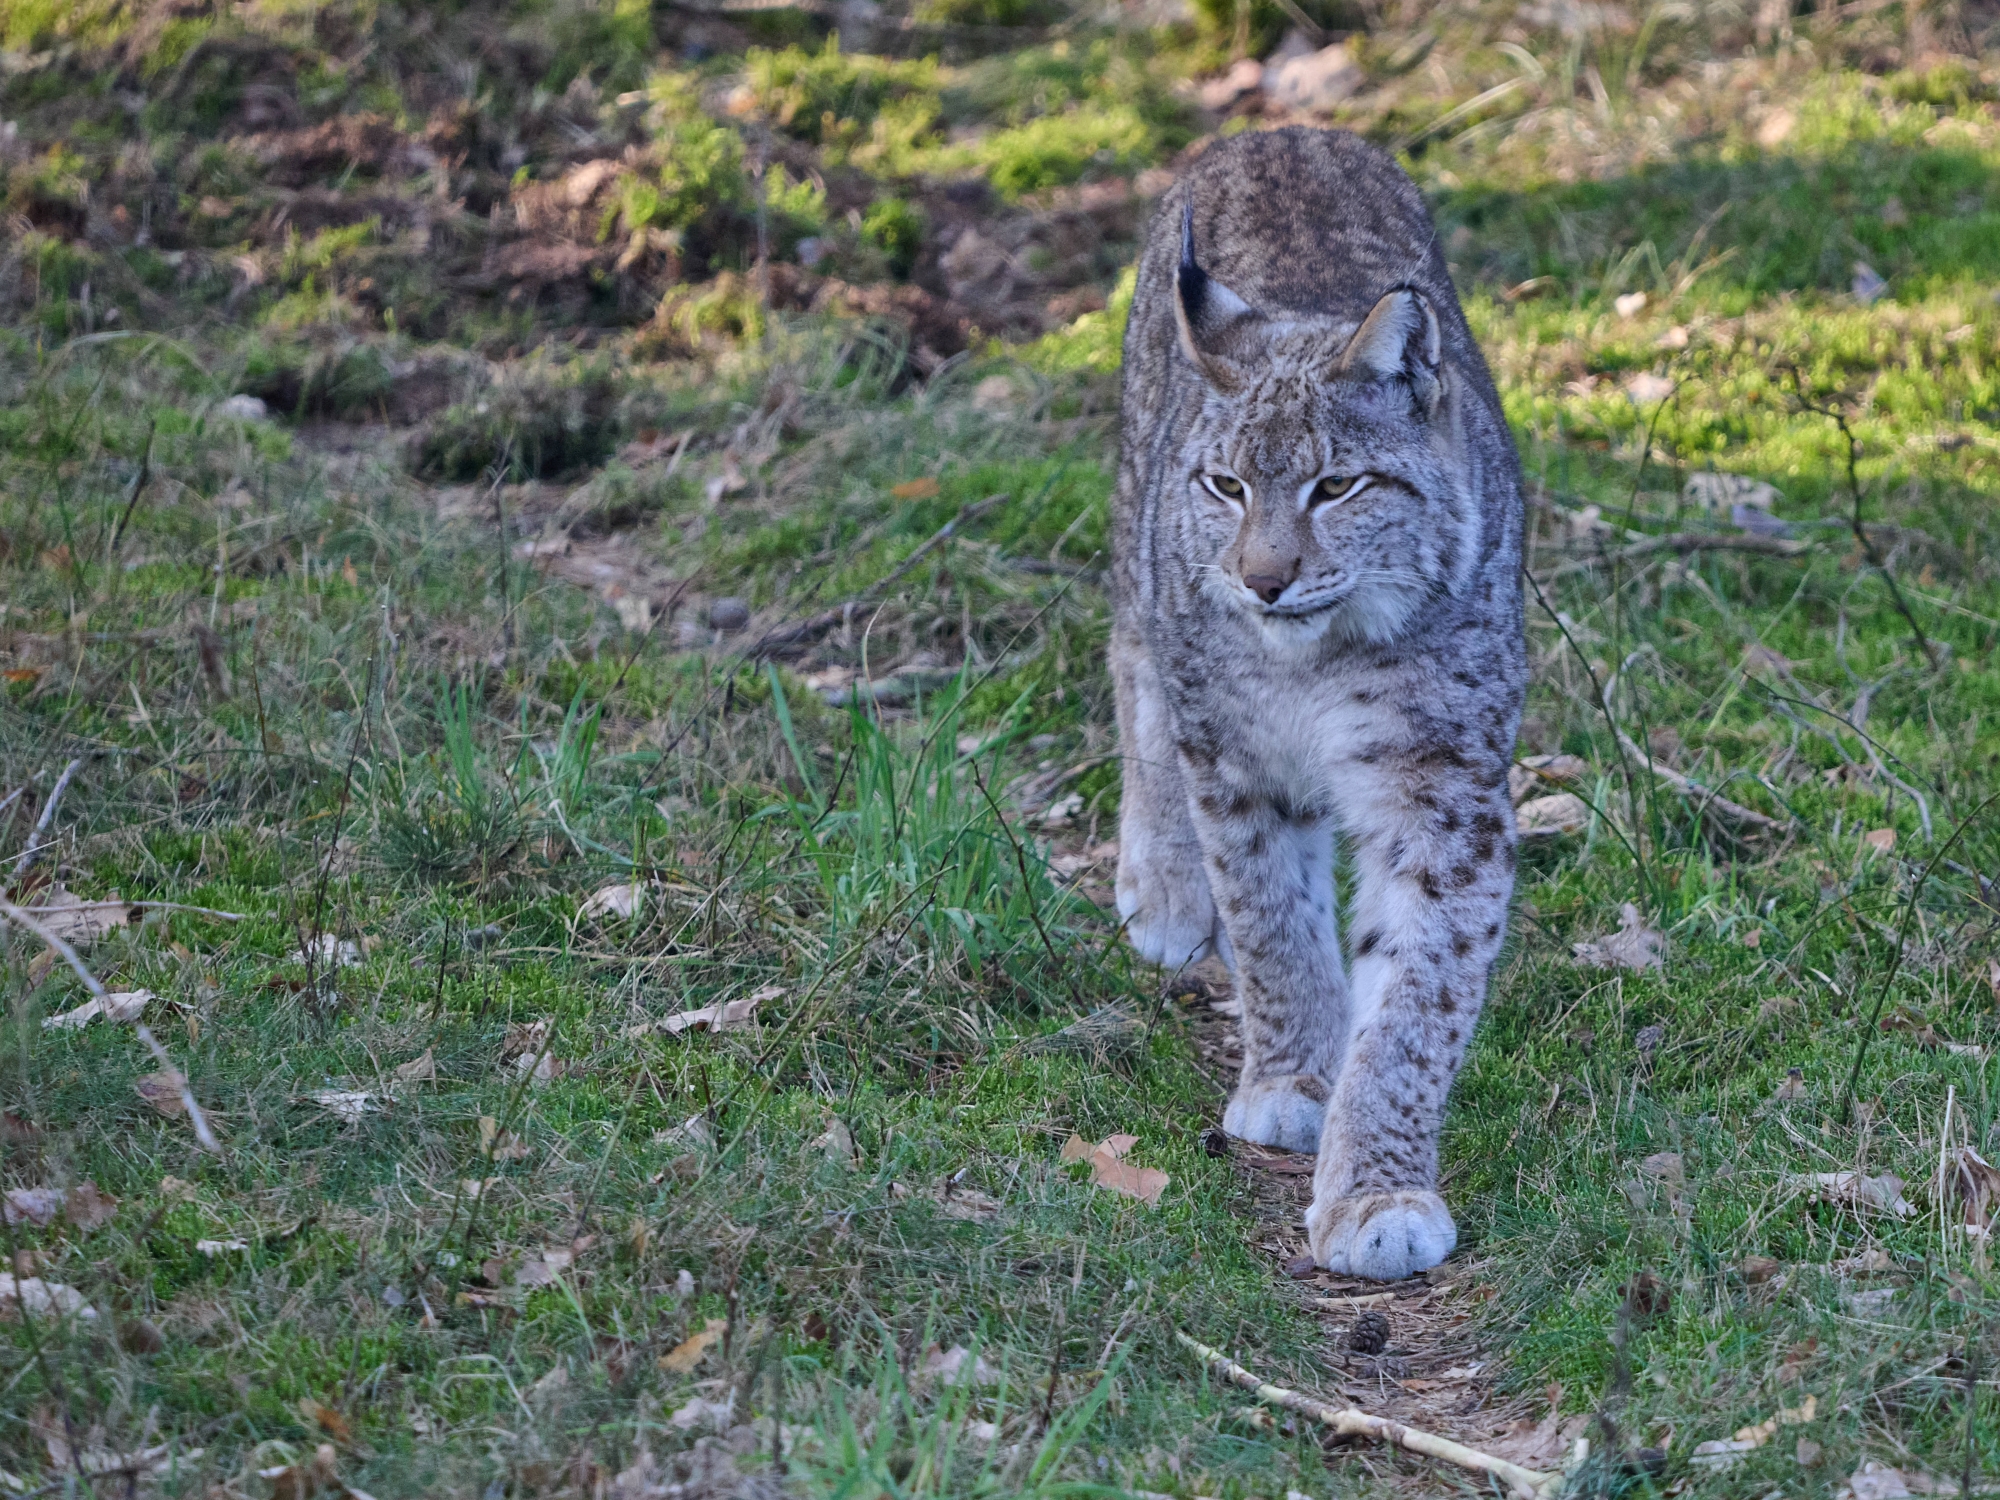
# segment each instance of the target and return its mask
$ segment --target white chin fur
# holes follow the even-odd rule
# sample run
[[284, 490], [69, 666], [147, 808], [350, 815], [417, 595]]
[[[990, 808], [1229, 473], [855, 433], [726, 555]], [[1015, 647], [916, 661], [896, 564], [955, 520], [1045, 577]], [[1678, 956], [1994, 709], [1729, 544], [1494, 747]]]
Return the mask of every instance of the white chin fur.
[[1259, 612], [1255, 617], [1266, 643], [1282, 650], [1299, 650], [1316, 644], [1328, 636], [1347, 644], [1386, 644], [1400, 637], [1423, 601], [1422, 593], [1396, 584], [1363, 584], [1332, 606], [1301, 617]]

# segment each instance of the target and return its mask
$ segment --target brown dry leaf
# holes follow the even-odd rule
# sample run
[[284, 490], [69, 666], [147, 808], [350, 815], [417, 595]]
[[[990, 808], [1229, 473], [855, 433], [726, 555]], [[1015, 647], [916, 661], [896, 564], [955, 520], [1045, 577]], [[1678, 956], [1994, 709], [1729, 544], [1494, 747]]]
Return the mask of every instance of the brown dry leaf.
[[1987, 982], [1997, 1005], [2000, 1005], [2000, 957], [1988, 959], [1987, 968]]
[[137, 1020], [155, 997], [152, 991], [142, 990], [109, 993], [102, 997], [92, 999], [66, 1012], [43, 1018], [43, 1030], [79, 1029], [101, 1017], [113, 1023], [128, 1023]]
[[114, 1219], [119, 1203], [118, 1199], [102, 1192], [92, 1181], [86, 1180], [70, 1188], [65, 1196], [64, 1213], [72, 1225], [86, 1232], [100, 1227]]
[[1578, 833], [1589, 827], [1590, 810], [1579, 796], [1565, 792], [1530, 799], [1521, 803], [1516, 812], [1518, 834], [1525, 838], [1547, 838]]
[[1891, 827], [1866, 831], [1861, 838], [1863, 845], [1879, 853], [1886, 854], [1893, 850], [1897, 841], [1897, 831]]
[[1738, 1265], [1738, 1270], [1747, 1284], [1760, 1285], [1773, 1280], [1782, 1268], [1779, 1261], [1768, 1256], [1752, 1255], [1744, 1258]]
[[327, 1490], [337, 1494], [346, 1489], [337, 1480], [338, 1454], [332, 1445], [323, 1443], [318, 1446], [310, 1460], [258, 1470], [258, 1476], [271, 1484], [271, 1500], [313, 1500]]
[[1169, 1174], [1154, 1169], [1137, 1167], [1121, 1160], [1137, 1142], [1137, 1137], [1126, 1134], [1114, 1134], [1092, 1147], [1073, 1134], [1062, 1150], [1062, 1161], [1069, 1162], [1088, 1159], [1093, 1185], [1141, 1201], [1149, 1207], [1157, 1207], [1161, 1195], [1170, 1182]]
[[1962, 1207], [1965, 1224], [1982, 1227], [1988, 1226], [1996, 1205], [2000, 1205], [2000, 1170], [1991, 1165], [1971, 1146], [1963, 1146], [1956, 1153], [1955, 1187]]
[[953, 1385], [966, 1381], [976, 1385], [996, 1385], [1002, 1377], [999, 1370], [963, 1345], [955, 1345], [949, 1351], [933, 1346], [924, 1359], [917, 1372], [922, 1376], [936, 1378]]
[[310, 1424], [317, 1425], [339, 1442], [344, 1443], [351, 1441], [352, 1433], [349, 1422], [341, 1413], [310, 1397], [300, 1397], [296, 1405], [302, 1417]]
[[1588, 774], [1589, 764], [1582, 759], [1571, 754], [1525, 756], [1510, 768], [1508, 778], [1510, 799], [1517, 807], [1536, 792], [1545, 791], [1551, 786], [1566, 787], [1576, 784]]
[[130, 925], [134, 911], [114, 891], [103, 901], [85, 901], [56, 884], [41, 902], [27, 909], [40, 925], [78, 949], [86, 948], [112, 932]]
[[728, 1327], [727, 1319], [709, 1319], [702, 1330], [690, 1336], [658, 1360], [659, 1368], [671, 1374], [688, 1374], [702, 1362], [710, 1348], [722, 1338]]
[[16, 667], [0, 672], [0, 679], [12, 685], [32, 684], [42, 675], [40, 668], [26, 667]]
[[830, 1160], [850, 1171], [859, 1165], [859, 1153], [850, 1130], [841, 1120], [835, 1118], [830, 1123], [826, 1131], [812, 1142], [812, 1147], [821, 1152]]
[[134, 1082], [135, 1091], [158, 1113], [167, 1118], [179, 1117], [185, 1113], [185, 1104], [181, 1093], [187, 1084], [184, 1075], [173, 1069], [165, 1069], [138, 1077]]
[[935, 497], [940, 491], [940, 483], [935, 477], [925, 476], [899, 483], [891, 487], [890, 493], [895, 498], [902, 500], [917, 500]]
[[766, 986], [749, 996], [740, 999], [687, 1010], [658, 1022], [653, 1029], [670, 1036], [701, 1030], [720, 1032], [746, 1028], [754, 1024], [758, 1006], [784, 992], [781, 986]]
[[515, 1132], [501, 1130], [496, 1117], [482, 1115], [479, 1119], [480, 1149], [482, 1156], [495, 1161], [525, 1159], [532, 1151]]
[[526, 1288], [554, 1284], [562, 1274], [573, 1266], [577, 1254], [570, 1248], [550, 1248], [525, 1258], [517, 1269], [514, 1278], [516, 1284]]
[[1620, 931], [1600, 938], [1572, 944], [1575, 962], [1581, 966], [1598, 968], [1663, 969], [1665, 938], [1659, 931], [1646, 925], [1635, 904], [1626, 903], [1620, 909]]
[[434, 1081], [437, 1075], [433, 1048], [427, 1048], [420, 1056], [392, 1070], [391, 1077], [397, 1085]]
[[509, 1026], [503, 1041], [502, 1054], [503, 1060], [511, 1059], [525, 1054], [532, 1055], [543, 1050], [546, 1046], [552, 1022], [547, 1018], [541, 1018], [532, 1022], [516, 1023]]

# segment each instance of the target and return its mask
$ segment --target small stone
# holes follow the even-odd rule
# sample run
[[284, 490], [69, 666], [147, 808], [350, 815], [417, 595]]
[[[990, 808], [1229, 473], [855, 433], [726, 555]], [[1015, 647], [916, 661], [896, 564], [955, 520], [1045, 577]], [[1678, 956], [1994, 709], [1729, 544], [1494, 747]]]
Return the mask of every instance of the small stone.
[[731, 596], [717, 599], [711, 603], [708, 613], [709, 624], [715, 629], [727, 632], [740, 631], [748, 625], [751, 611], [746, 600]]
[[1781, 1263], [1775, 1259], [1767, 1256], [1752, 1255], [1744, 1258], [1739, 1264], [1739, 1270], [1747, 1284], [1760, 1285], [1773, 1279], [1781, 1268]]
[[1315, 1275], [1318, 1269], [1313, 1257], [1309, 1254], [1296, 1257], [1286, 1262], [1284, 1269], [1287, 1276], [1297, 1280], [1309, 1279]]
[[505, 931], [498, 923], [490, 923], [480, 927], [468, 930], [463, 936], [463, 943], [466, 948], [473, 951], [479, 951], [499, 941], [505, 935]]
[[1653, 1024], [1640, 1029], [1635, 1038], [1635, 1045], [1642, 1056], [1649, 1057], [1656, 1052], [1663, 1042], [1666, 1035], [1664, 1025]]
[[1282, 111], [1327, 112], [1360, 90], [1367, 76], [1344, 45], [1335, 44], [1303, 56], [1293, 57], [1265, 68], [1261, 79], [1269, 103]]
[[215, 409], [217, 416], [242, 421], [265, 421], [269, 415], [267, 404], [261, 399], [253, 395], [239, 393], [231, 396], [219, 403]]
[[1348, 1334], [1348, 1348], [1357, 1353], [1372, 1355], [1380, 1354], [1387, 1346], [1389, 1335], [1389, 1323], [1387, 1315], [1379, 1310], [1369, 1309], [1360, 1313]]
[[384, 1288], [380, 1294], [382, 1302], [390, 1308], [399, 1308], [405, 1305], [406, 1299], [404, 1294], [394, 1284]]

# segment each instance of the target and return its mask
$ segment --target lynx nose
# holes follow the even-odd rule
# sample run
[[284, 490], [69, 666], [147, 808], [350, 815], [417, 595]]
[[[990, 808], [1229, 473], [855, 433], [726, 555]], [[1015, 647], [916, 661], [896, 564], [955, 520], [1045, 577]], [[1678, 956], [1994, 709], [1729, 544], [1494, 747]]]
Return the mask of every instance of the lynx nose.
[[1295, 560], [1282, 574], [1259, 572], [1242, 574], [1242, 582], [1267, 605], [1275, 604], [1299, 573], [1299, 561]]

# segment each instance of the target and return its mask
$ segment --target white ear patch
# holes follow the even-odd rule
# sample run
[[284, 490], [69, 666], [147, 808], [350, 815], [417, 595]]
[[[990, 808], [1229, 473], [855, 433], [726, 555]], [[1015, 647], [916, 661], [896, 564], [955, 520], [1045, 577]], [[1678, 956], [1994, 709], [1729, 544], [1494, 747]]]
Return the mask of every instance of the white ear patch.
[[1429, 300], [1413, 288], [1398, 288], [1381, 298], [1354, 334], [1338, 361], [1341, 370], [1385, 379], [1404, 378], [1419, 382], [1437, 379], [1441, 357], [1441, 332]]

